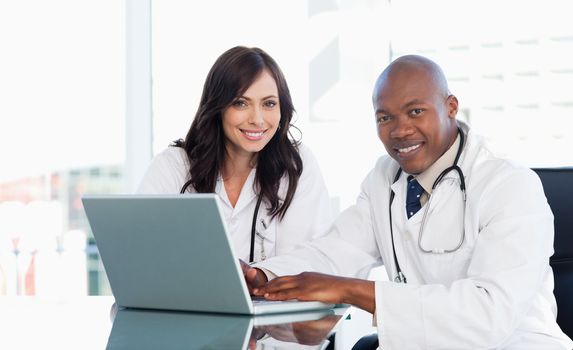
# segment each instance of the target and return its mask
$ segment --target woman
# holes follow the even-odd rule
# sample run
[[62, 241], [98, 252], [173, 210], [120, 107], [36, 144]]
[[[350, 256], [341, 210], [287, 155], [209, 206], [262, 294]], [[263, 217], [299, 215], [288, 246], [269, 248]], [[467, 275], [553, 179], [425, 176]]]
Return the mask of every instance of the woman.
[[179, 140], [155, 157], [140, 186], [138, 193], [216, 193], [221, 201], [236, 254], [244, 261], [259, 261], [271, 256], [286, 253], [300, 243], [311, 239], [325, 232], [332, 220], [329, 197], [317, 162], [309, 150], [298, 142], [293, 141], [289, 130], [294, 108], [286, 81], [279, 67], [269, 55], [259, 48], [234, 47], [221, 55], [210, 70], [205, 82], [199, 107], [185, 140]]

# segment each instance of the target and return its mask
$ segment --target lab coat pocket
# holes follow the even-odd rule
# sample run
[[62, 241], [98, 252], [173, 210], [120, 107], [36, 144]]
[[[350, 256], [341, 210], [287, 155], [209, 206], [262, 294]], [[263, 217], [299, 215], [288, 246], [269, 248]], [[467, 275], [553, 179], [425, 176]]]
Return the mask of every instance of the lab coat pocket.
[[266, 216], [262, 218], [259, 218], [256, 226], [255, 235], [256, 233], [255, 242], [255, 254], [257, 261], [261, 261], [265, 260], [270, 257], [276, 255], [276, 233], [277, 227], [276, 220], [271, 220]]
[[427, 283], [435, 283], [447, 285], [451, 284], [454, 281], [463, 278], [467, 275], [467, 268], [468, 268], [471, 256], [471, 250], [468, 246], [463, 246], [454, 252], [437, 254], [438, 253], [424, 253], [422, 260], [425, 271], [425, 279]]

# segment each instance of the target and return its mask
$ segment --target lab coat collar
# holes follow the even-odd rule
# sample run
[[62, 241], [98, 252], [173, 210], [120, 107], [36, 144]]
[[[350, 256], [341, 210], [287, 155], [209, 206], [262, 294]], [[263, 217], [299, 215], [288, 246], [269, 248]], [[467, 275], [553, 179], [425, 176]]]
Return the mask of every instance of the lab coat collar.
[[[458, 120], [457, 122], [465, 136], [465, 143], [458, 164], [464, 174], [465, 180], [467, 185], [471, 172], [469, 168], [477, 156], [483, 142], [480, 136], [474, 134], [469, 125], [462, 121]], [[439, 164], [435, 163], [425, 172], [419, 175], [418, 178], [423, 174], [431, 180], [418, 180], [426, 192], [427, 190], [426, 186], [431, 190], [434, 181], [444, 169], [453, 164], [456, 155], [460, 140], [459, 135], [454, 143], [439, 160]], [[398, 169], [398, 166], [390, 172], [391, 177], [389, 180], [391, 184], [391, 188], [395, 195], [394, 202], [398, 201], [400, 203], [405, 202], [405, 197], [408, 173], [401, 174], [400, 178], [394, 183], [392, 182]], [[403, 213], [405, 221], [415, 225], [420, 222], [423, 215], [423, 208], [408, 221], [404, 207]], [[435, 169], [432, 169], [432, 174], [436, 169], [437, 173], [433, 176], [424, 174], [436, 165]], [[421, 182], [424, 181], [426, 185]]]
[[458, 165], [461, 169], [465, 177], [466, 187], [468, 186], [469, 180], [472, 174], [471, 167], [476, 166], [476, 158], [478, 157], [479, 153], [485, 151], [483, 147], [485, 143], [483, 137], [474, 133], [469, 125], [462, 121], [458, 120], [458, 125], [462, 130], [465, 136], [465, 141], [464, 148], [460, 157], [458, 161]]
[[[415, 177], [428, 194], [431, 194], [431, 188], [436, 179], [442, 171], [453, 164], [456, 156], [460, 141], [459, 134], [453, 145], [433, 164], [424, 172]], [[458, 126], [464, 134], [465, 140], [461, 156], [458, 161], [458, 165], [462, 170], [467, 183], [471, 172], [467, 164], [473, 164], [473, 160], [477, 155], [476, 151], [480, 149], [483, 143], [483, 139], [479, 136], [475, 135], [468, 124], [460, 120], [457, 121]]]
[[447, 168], [453, 165], [460, 143], [460, 137], [459, 132], [455, 141], [445, 153], [439, 158], [425, 171], [415, 177], [419, 184], [422, 186], [426, 193], [431, 194], [432, 192], [432, 187], [435, 181], [442, 172]]

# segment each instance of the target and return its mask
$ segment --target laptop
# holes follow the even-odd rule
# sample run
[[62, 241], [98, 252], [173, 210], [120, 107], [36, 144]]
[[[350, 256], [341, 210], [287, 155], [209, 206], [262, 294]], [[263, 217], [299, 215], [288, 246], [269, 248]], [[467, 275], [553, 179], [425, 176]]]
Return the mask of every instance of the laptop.
[[251, 300], [238, 259], [235, 254], [218, 197], [214, 194], [178, 194], [174, 195], [123, 195], [83, 196], [82, 202], [117, 304], [121, 307], [132, 308], [240, 314], [256, 314], [277, 313], [332, 308], [334, 305], [317, 302]]

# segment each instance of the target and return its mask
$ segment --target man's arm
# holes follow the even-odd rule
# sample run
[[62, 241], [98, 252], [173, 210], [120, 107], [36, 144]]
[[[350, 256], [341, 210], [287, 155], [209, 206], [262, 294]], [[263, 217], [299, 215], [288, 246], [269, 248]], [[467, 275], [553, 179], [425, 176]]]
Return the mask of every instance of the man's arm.
[[278, 276], [295, 275], [307, 271], [312, 271], [349, 277], [356, 277], [365, 278], [372, 267], [383, 264], [376, 239], [370, 210], [371, 206], [369, 195], [369, 190], [374, 179], [381, 176], [375, 168], [367, 177], [362, 185], [361, 192], [357, 199], [356, 204], [348, 208], [339, 215], [326, 235], [301, 245], [296, 249], [288, 253], [279, 255], [253, 265], [255, 267], [269, 271]]

